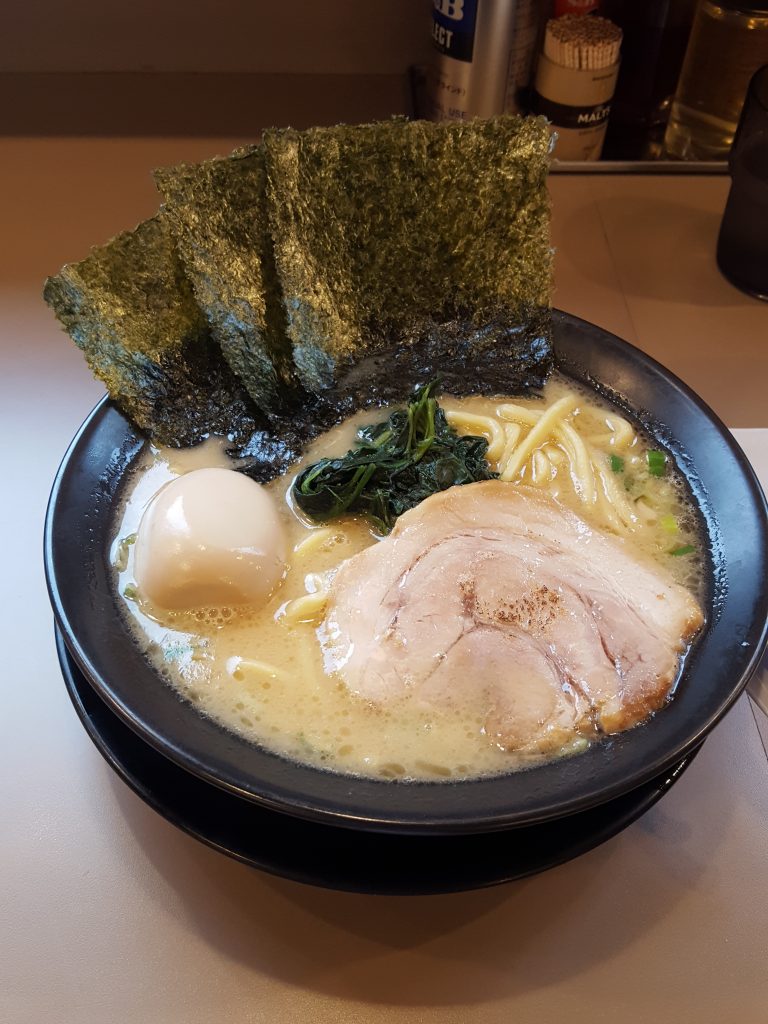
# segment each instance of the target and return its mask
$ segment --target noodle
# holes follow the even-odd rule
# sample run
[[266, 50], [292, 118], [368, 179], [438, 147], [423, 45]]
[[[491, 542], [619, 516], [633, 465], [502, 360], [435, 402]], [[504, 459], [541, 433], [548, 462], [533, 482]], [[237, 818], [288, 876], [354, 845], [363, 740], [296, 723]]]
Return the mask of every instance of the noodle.
[[328, 600], [329, 593], [326, 588], [289, 601], [281, 608], [279, 615], [280, 619], [288, 623], [314, 621], [323, 612]]
[[472, 433], [477, 433], [487, 436], [489, 441], [486, 457], [491, 462], [498, 461], [504, 451], [507, 441], [503, 428], [496, 420], [491, 417], [462, 412], [456, 412], [446, 411], [446, 418], [449, 424], [459, 432]]
[[[531, 459], [531, 482], [539, 486], [557, 477], [559, 467], [567, 460], [574, 491], [584, 504], [599, 506], [615, 529], [631, 528], [637, 519], [618, 487], [602, 469], [603, 453], [591, 450], [600, 447], [627, 450], [636, 442], [636, 434], [631, 424], [620, 416], [587, 406], [578, 409], [579, 396], [570, 392], [542, 411], [509, 402], [499, 405], [495, 411], [502, 425], [492, 417], [463, 410], [446, 412], [449, 421], [456, 429], [479, 432], [492, 439], [486, 457], [495, 464], [502, 481], [510, 481], [522, 478], [525, 467]], [[589, 420], [605, 424], [611, 433], [593, 433], [586, 430]]]
[[610, 433], [606, 434], [592, 435], [587, 439], [596, 446], [606, 445], [622, 451], [627, 449], [635, 442], [636, 436], [634, 429], [630, 423], [621, 417], [613, 414], [604, 418], [604, 423], [608, 426]]
[[522, 430], [520, 424], [506, 423], [504, 427], [506, 442], [503, 452], [498, 462], [499, 470], [507, 464], [515, 447], [519, 440]]
[[593, 504], [596, 499], [596, 491], [592, 463], [584, 443], [574, 428], [568, 424], [563, 423], [560, 428], [563, 435], [571, 445], [574, 455], [575, 466], [571, 465], [571, 474], [574, 479], [575, 488], [581, 499], [588, 504]]
[[[553, 493], [560, 494], [564, 481], [569, 479], [572, 492], [581, 504], [590, 508], [617, 534], [635, 533], [657, 526], [659, 514], [653, 502], [667, 500], [655, 489], [648, 493], [643, 489], [642, 480], [647, 471], [644, 458], [638, 454], [617, 456], [615, 452], [630, 453], [639, 440], [631, 422], [614, 413], [583, 402], [579, 393], [568, 391], [543, 409], [507, 401], [495, 407], [495, 416], [472, 410], [447, 410], [446, 417], [458, 431], [481, 433], [490, 439], [487, 458], [504, 482], [523, 481], [540, 488], [553, 487]], [[639, 496], [633, 499], [628, 493], [631, 478], [636, 476], [641, 480]], [[618, 459], [617, 467], [609, 460]]]
[[544, 446], [543, 450], [552, 464], [556, 467], [563, 462], [566, 456], [561, 447], [554, 443], [548, 443]]
[[326, 527], [326, 528], [313, 529], [306, 538], [302, 539], [293, 549], [294, 556], [302, 558], [315, 552], [331, 541], [337, 540], [338, 532]]
[[[549, 437], [552, 427], [576, 406], [578, 399], [576, 395], [567, 395], [557, 401], [544, 412], [525, 438], [513, 452], [509, 460], [500, 473], [500, 477], [504, 482], [515, 478], [535, 448]], [[507, 408], [503, 405], [500, 410]]]
[[625, 529], [632, 530], [638, 519], [622, 489], [617, 485], [614, 474], [605, 468], [599, 470], [599, 477], [607, 505], [616, 515]]
[[543, 484], [549, 482], [552, 478], [552, 472], [553, 468], [549, 459], [541, 450], [533, 452], [533, 482], [536, 484]]
[[[426, 718], [406, 701], [382, 709], [350, 690], [338, 676], [338, 661], [325, 655], [335, 628], [334, 614], [328, 615], [331, 583], [341, 564], [379, 541], [362, 515], [316, 526], [294, 513], [290, 498], [291, 472], [267, 485], [281, 507], [286, 529], [287, 570], [280, 585], [262, 608], [215, 608], [158, 619], [142, 601], [124, 600], [124, 612], [140, 643], [169, 682], [207, 716], [249, 740], [294, 760], [368, 777], [401, 778], [477, 777], [523, 768], [541, 759], [540, 753], [513, 754], [490, 741], [474, 701], [458, 702]], [[461, 434], [484, 435], [490, 469], [504, 476], [507, 488], [530, 488], [578, 516], [591, 529], [609, 531], [628, 539], [628, 547], [661, 563], [680, 581], [693, 588], [700, 586], [702, 559], [672, 556], [702, 548], [694, 514], [686, 502], [686, 488], [670, 457], [663, 478], [651, 471], [648, 455], [657, 444], [578, 384], [556, 376], [547, 383], [542, 396], [440, 398], [450, 425]], [[349, 449], [361, 423], [371, 422], [368, 408], [315, 440], [300, 465], [321, 458], [337, 458]], [[146, 496], [139, 486], [132, 491], [121, 514], [118, 537], [128, 537], [137, 530]], [[135, 545], [125, 544], [127, 556], [115, 568], [115, 584], [121, 595], [133, 580]], [[146, 463], [158, 488], [169, 472], [156, 453]], [[564, 754], [590, 744], [589, 737], [562, 737]], [[365, 615], [366, 593], [360, 593], [360, 612]], [[425, 617], [424, 633], [432, 627]]]
[[236, 657], [229, 659], [227, 667], [228, 671], [233, 678], [240, 681], [251, 676], [264, 677], [271, 679], [278, 679], [283, 677], [283, 674], [274, 666], [268, 663], [249, 658], [242, 658]]

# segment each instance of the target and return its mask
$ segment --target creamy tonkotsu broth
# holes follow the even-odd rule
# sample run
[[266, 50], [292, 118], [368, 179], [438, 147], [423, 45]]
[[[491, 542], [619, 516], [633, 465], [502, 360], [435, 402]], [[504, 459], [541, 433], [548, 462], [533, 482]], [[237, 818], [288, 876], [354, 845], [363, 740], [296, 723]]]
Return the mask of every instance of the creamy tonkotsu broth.
[[[137, 641], [162, 676], [199, 711], [246, 738], [291, 759], [341, 772], [381, 778], [447, 780], [508, 772], [554, 755], [504, 750], [487, 734], [485, 709], [470, 702], [435, 710], [404, 699], [380, 708], [349, 692], [323, 639], [323, 610], [328, 584], [343, 561], [380, 541], [366, 521], [351, 517], [320, 526], [309, 523], [293, 510], [288, 491], [297, 472], [322, 457], [342, 455], [354, 444], [356, 427], [387, 417], [387, 409], [361, 412], [316, 440], [293, 470], [266, 486], [274, 497], [285, 532], [288, 553], [285, 577], [262, 609], [234, 607], [175, 612], [153, 610], [135, 587], [133, 539], [147, 504], [164, 483], [196, 468], [230, 465], [221, 443], [210, 441], [189, 451], [149, 450], [141, 460], [119, 513], [112, 555], [120, 601]], [[647, 452], [658, 448], [591, 392], [577, 390], [572, 382], [554, 375], [539, 398], [439, 398], [456, 431], [488, 436], [490, 468], [510, 476], [509, 487], [521, 482], [553, 496], [596, 528], [624, 536], [647, 558], [661, 563], [677, 581], [698, 594], [702, 578], [701, 539], [681, 481], [668, 462], [661, 477], [652, 475]], [[562, 418], [533, 441], [518, 467], [509, 458], [539, 422], [543, 411], [561, 403]], [[595, 736], [583, 733], [569, 738], [555, 756], [585, 748]], [[582, 440], [575, 448], [574, 430]]]

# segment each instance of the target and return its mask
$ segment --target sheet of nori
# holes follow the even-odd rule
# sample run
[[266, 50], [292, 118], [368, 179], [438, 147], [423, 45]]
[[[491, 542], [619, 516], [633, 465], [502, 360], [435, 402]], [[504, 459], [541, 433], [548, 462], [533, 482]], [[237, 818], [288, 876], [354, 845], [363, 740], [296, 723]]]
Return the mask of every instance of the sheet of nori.
[[195, 302], [190, 284], [183, 271], [167, 223], [157, 216], [118, 236], [102, 247], [94, 248], [83, 261], [64, 266], [59, 274], [46, 280], [44, 297], [76, 344], [81, 348], [94, 374], [103, 381], [114, 402], [133, 422], [158, 443], [177, 446], [192, 444], [209, 433], [227, 434], [242, 441], [260, 425], [260, 417], [211, 338], [206, 320]]
[[226, 158], [215, 158], [196, 165], [183, 165], [155, 170], [155, 179], [164, 202], [163, 213], [167, 216], [196, 298], [227, 361], [259, 407], [269, 414], [284, 413], [297, 386], [279, 287], [275, 273], [271, 238], [266, 221], [264, 156], [260, 147], [247, 147]]
[[412, 344], [429, 355], [433, 370], [461, 374], [463, 363], [474, 363], [478, 345], [495, 352], [497, 368], [526, 363], [523, 378], [498, 380], [499, 390], [540, 385], [551, 365], [548, 318], [552, 268], [546, 183], [551, 136], [544, 119], [506, 116], [484, 121], [444, 124], [399, 119], [368, 125], [264, 132], [263, 143], [266, 162], [268, 211], [294, 358], [302, 383], [312, 393], [349, 390], [344, 378], [362, 360], [385, 348], [397, 354]]

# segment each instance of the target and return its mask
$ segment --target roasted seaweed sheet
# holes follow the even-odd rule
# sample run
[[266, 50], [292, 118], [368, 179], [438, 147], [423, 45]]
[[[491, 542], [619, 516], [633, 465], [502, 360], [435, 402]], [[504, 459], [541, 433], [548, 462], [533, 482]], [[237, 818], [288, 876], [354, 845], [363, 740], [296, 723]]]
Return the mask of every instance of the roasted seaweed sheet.
[[217, 158], [195, 165], [184, 164], [155, 171], [155, 180], [163, 199], [163, 215], [167, 217], [196, 298], [227, 361], [258, 406], [268, 414], [283, 414], [291, 405], [297, 390], [279, 285], [275, 275], [271, 235], [267, 223], [264, 158], [261, 147], [247, 147], [226, 158]]
[[409, 398], [415, 386], [440, 375], [443, 391], [517, 393], [541, 386], [551, 366], [549, 204], [546, 188], [550, 137], [544, 120], [509, 117], [458, 124], [392, 121], [367, 125], [266, 132], [262, 144], [202, 163], [158, 170], [155, 177], [165, 203], [159, 215], [65, 268], [46, 283], [45, 297], [122, 410], [156, 442], [187, 445], [210, 433], [229, 434], [261, 475], [273, 458], [282, 464], [312, 436], [355, 409]]
[[[343, 393], [355, 364], [381, 350], [396, 353], [420, 341], [437, 361], [431, 368], [460, 373], [462, 360], [478, 345], [488, 349], [489, 331], [514, 362], [515, 344], [538, 357], [523, 378], [499, 380], [499, 388], [540, 385], [551, 361], [546, 320], [551, 288], [551, 251], [549, 243], [549, 203], [546, 187], [550, 139], [545, 121], [511, 116], [453, 124], [395, 120], [368, 125], [265, 132], [263, 141], [267, 176], [267, 204], [288, 329], [299, 377], [309, 393]], [[496, 362], [501, 369], [508, 365], [501, 357]]]
[[81, 350], [94, 374], [103, 381], [111, 397], [127, 416], [156, 442], [173, 446], [191, 445], [210, 433], [221, 433], [245, 441], [261, 423], [260, 415], [212, 341], [205, 318], [196, 303], [180, 263], [166, 222], [158, 216], [92, 250], [84, 260], [64, 266], [59, 274], [46, 280], [43, 296]]

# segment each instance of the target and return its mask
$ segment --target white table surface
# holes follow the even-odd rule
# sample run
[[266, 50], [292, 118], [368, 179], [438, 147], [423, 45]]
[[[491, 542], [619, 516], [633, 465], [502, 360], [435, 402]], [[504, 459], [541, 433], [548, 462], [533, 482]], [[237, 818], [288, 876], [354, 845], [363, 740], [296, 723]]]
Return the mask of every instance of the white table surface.
[[[619, 836], [574, 862], [524, 881], [490, 890], [442, 897], [388, 898], [334, 893], [272, 878], [224, 858], [174, 829], [136, 798], [102, 761], [73, 712], [60, 677], [41, 565], [42, 525], [49, 486], [67, 443], [102, 391], [39, 298], [45, 275], [153, 211], [155, 204], [148, 168], [230, 149], [222, 140], [0, 140], [3, 245], [0, 254], [0, 400], [2, 468], [2, 699], [0, 725], [0, 1021], [9, 1024], [222, 1024], [226, 1022], [504, 1022], [764, 1024], [768, 1014], [768, 728], [745, 696], [709, 738], [695, 763], [658, 805]], [[716, 178], [560, 177], [553, 181], [558, 305], [607, 327], [645, 348], [688, 380], [736, 430], [737, 437], [768, 484], [768, 428], [763, 396], [768, 378], [768, 307], [739, 294], [717, 275], [712, 252], [728, 181]]]

